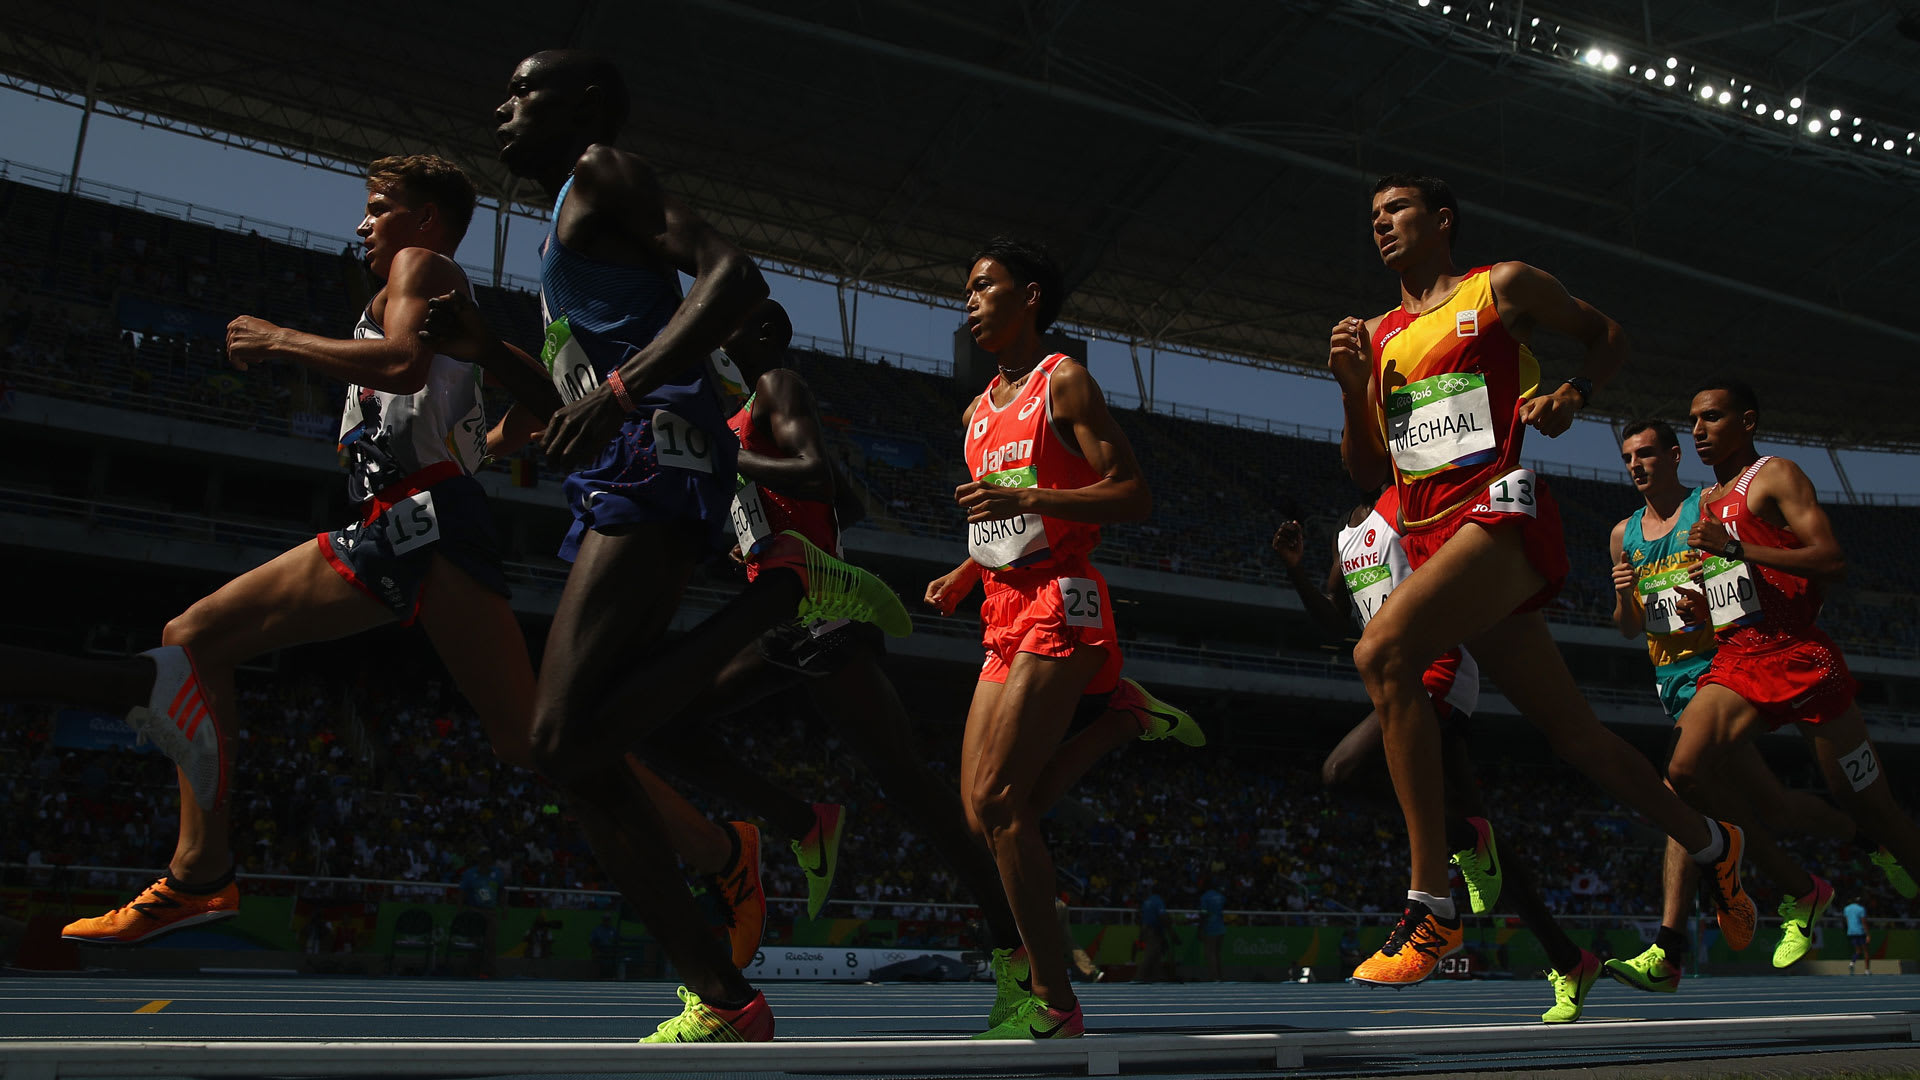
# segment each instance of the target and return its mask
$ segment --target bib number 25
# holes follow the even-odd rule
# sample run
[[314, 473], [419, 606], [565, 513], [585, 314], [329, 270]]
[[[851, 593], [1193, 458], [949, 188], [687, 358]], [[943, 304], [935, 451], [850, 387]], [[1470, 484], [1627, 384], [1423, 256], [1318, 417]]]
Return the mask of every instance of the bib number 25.
[[1104, 625], [1104, 607], [1098, 581], [1092, 579], [1063, 577], [1056, 580], [1062, 598], [1064, 622], [1074, 626], [1099, 627]]

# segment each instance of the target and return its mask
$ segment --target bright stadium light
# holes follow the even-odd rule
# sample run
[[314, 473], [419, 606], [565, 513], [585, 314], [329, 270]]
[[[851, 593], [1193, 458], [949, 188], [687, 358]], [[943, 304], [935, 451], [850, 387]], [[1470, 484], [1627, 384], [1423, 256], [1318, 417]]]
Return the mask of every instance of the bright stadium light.
[[1852, 124], [1855, 126], [1859, 126], [1862, 122], [1862, 117], [1856, 116], [1852, 118]]
[[1834, 121], [1840, 121], [1843, 117], [1843, 111], [1837, 108], [1830, 111], [1829, 118]]
[[1790, 113], [1786, 119], [1786, 122], [1790, 125], [1795, 125], [1799, 122], [1797, 113]]
[[1596, 66], [1601, 63], [1603, 55], [1600, 49], [1596, 48], [1590, 48], [1585, 54], [1584, 59], [1587, 64]]
[[1791, 99], [1789, 104], [1791, 108], [1796, 109], [1800, 108], [1802, 105], [1802, 99], [1797, 96]]
[[1772, 113], [1772, 118], [1775, 120], [1781, 120], [1784, 116], [1784, 111], [1780, 109], [1774, 109]]
[[1608, 71], [1613, 71], [1619, 66], [1619, 57], [1615, 54], [1609, 53], [1602, 59], [1601, 66]]
[[1817, 134], [1821, 131], [1823, 126], [1821, 121], [1817, 118], [1809, 121], [1807, 128], [1809, 132]]
[[1710, 84], [1701, 86], [1700, 97], [1704, 100], [1713, 98], [1714, 92], [1714, 88]]
[[1668, 87], [1673, 87], [1676, 83], [1676, 77], [1672, 74], [1667, 74], [1663, 80], [1663, 84]]
[[1644, 71], [1645, 80], [1652, 81], [1656, 78], [1656, 73], [1655, 69], [1651, 67], [1647, 67]]
[[1666, 67], [1671, 70], [1677, 67], [1678, 63], [1677, 57], [1670, 57], [1666, 60]]
[[1730, 91], [1723, 91], [1718, 95], [1717, 99], [1720, 104], [1724, 105], [1730, 102], [1732, 95]]

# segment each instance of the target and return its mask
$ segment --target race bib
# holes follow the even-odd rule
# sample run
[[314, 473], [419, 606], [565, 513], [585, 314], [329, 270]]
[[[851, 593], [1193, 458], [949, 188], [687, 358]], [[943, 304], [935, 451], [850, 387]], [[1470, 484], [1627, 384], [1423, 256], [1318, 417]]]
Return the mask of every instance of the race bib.
[[1345, 575], [1345, 581], [1353, 599], [1360, 622], [1363, 627], [1369, 622], [1394, 587], [1391, 568], [1385, 565], [1379, 565], [1360, 568]]
[[652, 433], [659, 466], [710, 474], [714, 472], [712, 435], [669, 411], [661, 409], [654, 412], [652, 420]]
[[1538, 517], [1537, 478], [1531, 469], [1521, 468], [1504, 475], [1490, 484], [1481, 505], [1476, 507], [1479, 512], [1523, 514], [1530, 517]]
[[1680, 588], [1697, 591], [1691, 580], [1688, 567], [1679, 567], [1665, 572], [1641, 576], [1635, 584], [1643, 615], [1643, 623], [1647, 633], [1656, 636], [1667, 636], [1679, 634], [1694, 628], [1680, 614]]
[[1760, 599], [1751, 569], [1744, 561], [1728, 560], [1717, 555], [1707, 557], [1702, 566], [1703, 582], [1708, 599], [1713, 627], [1717, 631], [1758, 621], [1762, 611]]
[[1064, 621], [1068, 626], [1099, 627], [1104, 625], [1104, 612], [1098, 582], [1094, 579], [1063, 577], [1055, 581], [1062, 598]]
[[1417, 479], [1449, 468], [1489, 461], [1496, 445], [1491, 404], [1483, 375], [1463, 372], [1443, 374], [1408, 384], [1388, 394], [1386, 405], [1389, 444], [1395, 466], [1404, 478]]
[[743, 555], [752, 555], [758, 544], [773, 533], [767, 517], [759, 489], [756, 483], [749, 481], [743, 484], [737, 492], [731, 505], [731, 517], [738, 544]]
[[[968, 548], [970, 557], [982, 566], [996, 570], [1008, 570], [1040, 561], [1050, 553], [1050, 543], [1042, 516], [1029, 513], [1007, 520], [968, 523]], [[1030, 465], [1022, 468], [987, 474], [980, 478], [984, 482], [1003, 487], [1024, 488], [1037, 486], [1037, 471]]]
[[402, 555], [437, 540], [440, 531], [431, 491], [423, 491], [388, 508], [382, 517], [384, 533], [395, 556]]
[[1853, 791], [1860, 792], [1871, 786], [1880, 774], [1880, 767], [1871, 742], [1864, 742], [1853, 751], [1839, 758], [1837, 763], [1844, 772]]
[[564, 402], [570, 404], [579, 400], [598, 387], [602, 380], [583, 346], [574, 338], [567, 318], [563, 316], [548, 324], [539, 358], [549, 372], [552, 381]]

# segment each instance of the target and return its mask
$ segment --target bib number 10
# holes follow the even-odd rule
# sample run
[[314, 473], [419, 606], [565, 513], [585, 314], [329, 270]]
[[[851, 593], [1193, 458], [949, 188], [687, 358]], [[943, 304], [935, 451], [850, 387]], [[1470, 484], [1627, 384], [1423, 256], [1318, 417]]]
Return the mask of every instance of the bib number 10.
[[713, 436], [673, 413], [663, 409], [653, 413], [652, 431], [657, 459], [660, 466], [675, 468], [710, 474], [714, 472], [713, 453]]

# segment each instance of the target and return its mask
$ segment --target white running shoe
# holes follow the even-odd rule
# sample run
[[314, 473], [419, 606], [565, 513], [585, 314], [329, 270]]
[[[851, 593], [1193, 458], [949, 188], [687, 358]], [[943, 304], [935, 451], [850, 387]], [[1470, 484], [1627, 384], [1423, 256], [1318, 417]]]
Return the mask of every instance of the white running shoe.
[[139, 654], [153, 661], [157, 673], [148, 705], [130, 708], [126, 720], [136, 733], [156, 746], [181, 769], [201, 810], [210, 812], [225, 804], [229, 777], [228, 743], [207, 701], [190, 653], [182, 646], [165, 646]]

